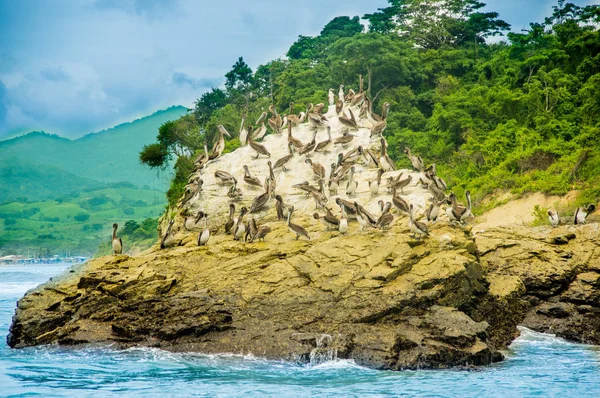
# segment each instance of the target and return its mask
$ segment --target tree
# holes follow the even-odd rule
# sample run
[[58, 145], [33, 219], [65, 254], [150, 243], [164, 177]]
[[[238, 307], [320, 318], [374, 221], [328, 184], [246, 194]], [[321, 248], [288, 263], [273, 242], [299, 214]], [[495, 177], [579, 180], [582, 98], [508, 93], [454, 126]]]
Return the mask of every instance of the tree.
[[207, 122], [213, 112], [227, 104], [228, 98], [226, 92], [218, 88], [212, 88], [212, 90], [204, 93], [195, 103], [194, 114], [199, 125], [202, 126]]
[[252, 69], [247, 65], [243, 59], [243, 57], [239, 57], [238, 61], [233, 65], [232, 70], [225, 74], [226, 81], [225, 84], [226, 88], [230, 91], [235, 90], [241, 91], [245, 91], [251, 82], [252, 80]]

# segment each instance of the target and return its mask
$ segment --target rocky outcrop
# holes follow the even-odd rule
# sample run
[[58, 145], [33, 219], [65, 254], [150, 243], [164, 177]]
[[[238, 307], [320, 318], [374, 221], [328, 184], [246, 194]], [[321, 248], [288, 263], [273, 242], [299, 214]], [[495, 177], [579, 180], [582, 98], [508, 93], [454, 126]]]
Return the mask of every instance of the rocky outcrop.
[[502, 359], [501, 351], [518, 335], [518, 323], [536, 330], [551, 332], [573, 340], [594, 343], [598, 342], [598, 282], [600, 271], [597, 224], [553, 229], [518, 227], [488, 230], [471, 237], [470, 232], [443, 222], [433, 225], [430, 237], [421, 241], [410, 239], [404, 219], [387, 231], [359, 231], [351, 229], [349, 237], [321, 230], [318, 224], [310, 224], [311, 241], [295, 240], [282, 223], [273, 223], [274, 229], [267, 242], [250, 244], [232, 241], [230, 236], [217, 235], [208, 247], [196, 247], [192, 236], [179, 247], [161, 251], [156, 247], [137, 257], [118, 256], [96, 259], [81, 269], [39, 287], [20, 299], [8, 341], [13, 348], [42, 344], [116, 343], [124, 347], [142, 344], [177, 351], [250, 353], [268, 358], [302, 361], [333, 358], [351, 358], [366, 366], [388, 369], [428, 368], [487, 364]]

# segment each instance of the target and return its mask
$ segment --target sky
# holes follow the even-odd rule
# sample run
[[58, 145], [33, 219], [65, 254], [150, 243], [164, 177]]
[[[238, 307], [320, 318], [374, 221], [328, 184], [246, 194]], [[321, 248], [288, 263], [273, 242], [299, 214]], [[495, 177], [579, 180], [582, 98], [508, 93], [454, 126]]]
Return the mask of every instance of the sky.
[[[241, 55], [252, 68], [284, 55], [298, 35], [316, 35], [329, 20], [340, 15], [361, 16], [387, 4], [387, 0], [306, 0], [299, 2], [259, 0], [0, 0], [0, 141], [35, 129], [72, 138], [127, 122], [173, 105], [192, 107], [194, 102], [205, 91], [223, 84], [225, 74]], [[528, 26], [529, 21], [542, 21], [550, 12], [556, 0], [487, 0], [487, 10], [495, 11], [517, 31]], [[593, 4], [589, 0], [571, 1], [578, 5]]]

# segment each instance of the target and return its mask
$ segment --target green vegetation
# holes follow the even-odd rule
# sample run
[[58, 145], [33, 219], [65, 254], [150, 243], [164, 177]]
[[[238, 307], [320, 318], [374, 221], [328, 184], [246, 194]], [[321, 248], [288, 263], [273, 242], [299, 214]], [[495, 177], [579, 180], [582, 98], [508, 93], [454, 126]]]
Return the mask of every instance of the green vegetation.
[[[485, 39], [508, 30], [509, 25], [492, 12], [481, 12], [484, 3], [473, 0], [449, 0], [442, 8], [434, 9], [427, 0], [389, 0], [389, 6], [364, 16], [370, 26], [365, 32], [357, 17], [337, 17], [315, 37], [300, 36], [287, 53], [287, 59], [276, 59], [252, 71], [241, 57], [226, 75], [227, 83], [224, 89], [216, 88], [197, 99], [194, 112], [161, 127], [156, 144], [146, 147], [140, 155], [141, 161], [153, 167], [164, 167], [168, 161], [177, 159], [175, 176], [167, 195], [171, 204], [177, 200], [187, 180], [192, 160], [201, 150], [202, 142], [213, 143], [219, 123], [236, 137], [243, 113], [253, 122], [272, 102], [280, 113], [286, 113], [290, 102], [294, 101], [294, 113], [305, 110], [309, 103], [326, 102], [328, 89], [341, 85], [357, 90], [359, 73], [365, 76], [367, 92], [377, 111], [385, 101], [392, 104], [386, 134], [390, 154], [400, 167], [410, 167], [401, 150], [408, 145], [428, 163], [437, 162], [439, 172], [460, 197], [467, 188], [472, 190], [476, 202], [498, 190], [510, 190], [516, 194], [537, 191], [561, 195], [572, 189], [582, 190], [580, 201], [597, 200], [600, 196], [600, 39], [600, 5], [581, 7], [560, 0], [549, 17], [533, 24], [523, 33], [508, 33], [506, 41], [488, 44]], [[227, 150], [235, 149], [237, 140], [228, 141]]]
[[[11, 202], [0, 206], [0, 232], [0, 251], [7, 252], [27, 253], [27, 251], [35, 251], [37, 255], [64, 254], [67, 249], [73, 254], [92, 256], [99, 250], [99, 245], [109, 245], [113, 222], [120, 223], [120, 229], [131, 223], [143, 225], [143, 230], [128, 234], [126, 252], [139, 251], [149, 247], [156, 239], [157, 219], [164, 209], [164, 204], [161, 198], [161, 192], [134, 188], [111, 188], [84, 192], [61, 203], [55, 200], [27, 203]], [[133, 214], [128, 214], [129, 210], [134, 210]]]
[[[141, 251], [149, 247], [156, 242], [157, 238], [158, 219], [155, 217], [153, 218], [147, 218], [139, 223], [133, 220], [130, 220], [125, 223], [119, 233], [119, 236], [123, 239], [125, 252], [129, 253], [133, 253]], [[112, 254], [112, 247], [110, 239], [108, 239], [101, 243], [95, 255], [100, 256]]]
[[[123, 224], [128, 220], [141, 223], [148, 218], [156, 219], [164, 209], [164, 192], [170, 177], [169, 173], [158, 174], [140, 164], [136, 155], [144, 145], [152, 141], [159, 126], [169, 120], [178, 118], [187, 112], [184, 107], [173, 107], [150, 116], [98, 133], [88, 135], [73, 141], [43, 133], [32, 133], [0, 143], [0, 250], [2, 254], [35, 252], [42, 255], [63, 254], [67, 248], [74, 254], [90, 256], [96, 252], [101, 242], [109, 242], [112, 222]], [[126, 247], [126, 251], [143, 249], [151, 244], [146, 234], [134, 234]], [[154, 229], [152, 235], [153, 241], [157, 233]]]

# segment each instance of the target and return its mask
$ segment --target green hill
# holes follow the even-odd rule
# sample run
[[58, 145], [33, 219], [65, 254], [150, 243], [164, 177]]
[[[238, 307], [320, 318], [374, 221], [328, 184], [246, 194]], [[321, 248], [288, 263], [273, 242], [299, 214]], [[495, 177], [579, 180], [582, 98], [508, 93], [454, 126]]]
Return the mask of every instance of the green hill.
[[[177, 119], [186, 113], [186, 107], [176, 106], [113, 128], [72, 140], [41, 132], [34, 132], [12, 139], [0, 142], [0, 239], [0, 254], [14, 253], [25, 254], [32, 251], [44, 255], [59, 254], [68, 249], [73, 254], [92, 256], [101, 244], [109, 240], [112, 223], [117, 222], [123, 227], [129, 221], [130, 236], [139, 242], [133, 250], [142, 249], [156, 239], [156, 219], [164, 209], [164, 192], [170, 176], [168, 172], [160, 176], [139, 162], [139, 153], [143, 146], [153, 141], [160, 125], [169, 120]], [[126, 251], [131, 252], [133, 242], [129, 238]], [[141, 226], [135, 231], [134, 225]]]
[[186, 113], [186, 108], [178, 106], [159, 111], [149, 116], [96, 133], [86, 135], [76, 140], [70, 140], [41, 132], [35, 132], [9, 140], [0, 142], [0, 185], [4, 188], [0, 193], [0, 202], [22, 198], [30, 200], [54, 199], [72, 191], [76, 192], [94, 187], [102, 187], [102, 184], [127, 182], [140, 188], [149, 187], [164, 189], [168, 182], [166, 178], [158, 178], [155, 172], [139, 163], [138, 155], [143, 146], [154, 141], [159, 126], [169, 120], [177, 119]]

